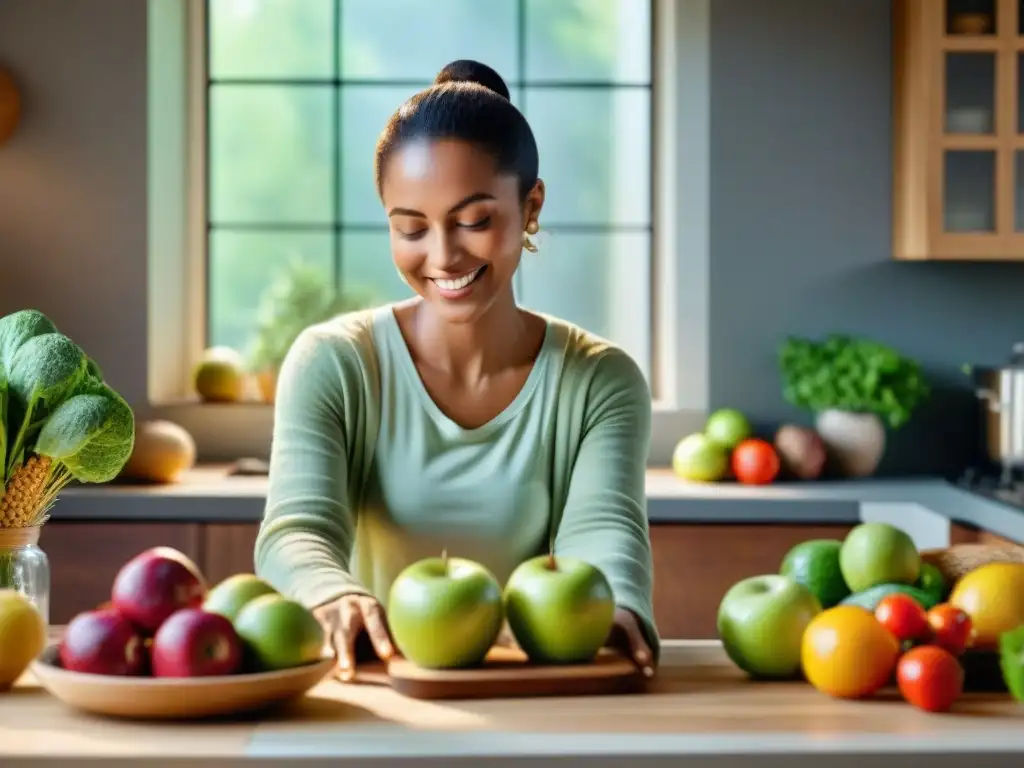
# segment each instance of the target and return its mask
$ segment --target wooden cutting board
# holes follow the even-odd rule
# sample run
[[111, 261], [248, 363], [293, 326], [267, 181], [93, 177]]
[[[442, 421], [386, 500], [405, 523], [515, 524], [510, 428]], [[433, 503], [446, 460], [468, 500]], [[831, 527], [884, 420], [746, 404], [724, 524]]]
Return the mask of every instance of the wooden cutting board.
[[386, 665], [368, 666], [357, 674], [356, 683], [387, 685], [397, 692], [411, 698], [428, 700], [449, 699], [471, 699], [604, 695], [634, 693], [643, 690], [647, 681], [638, 668], [631, 660], [611, 650], [603, 650], [592, 663], [576, 665], [532, 665], [518, 648], [494, 647], [481, 667], [452, 670], [424, 669], [403, 658], [395, 658]]

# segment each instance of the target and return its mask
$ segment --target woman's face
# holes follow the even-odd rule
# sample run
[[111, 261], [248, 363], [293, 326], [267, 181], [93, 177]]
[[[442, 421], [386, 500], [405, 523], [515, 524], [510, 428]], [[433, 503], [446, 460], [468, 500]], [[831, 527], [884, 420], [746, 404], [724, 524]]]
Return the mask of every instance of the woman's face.
[[438, 308], [444, 318], [454, 322], [470, 322], [485, 313], [496, 299], [511, 291], [513, 276], [520, 262], [526, 221], [537, 218], [543, 201], [543, 186], [540, 181], [523, 206], [520, 202], [516, 177], [496, 173], [494, 160], [476, 146], [457, 140], [411, 142], [399, 148], [388, 160], [381, 183], [381, 197], [389, 219], [392, 254], [397, 267], [408, 284], [425, 300]]

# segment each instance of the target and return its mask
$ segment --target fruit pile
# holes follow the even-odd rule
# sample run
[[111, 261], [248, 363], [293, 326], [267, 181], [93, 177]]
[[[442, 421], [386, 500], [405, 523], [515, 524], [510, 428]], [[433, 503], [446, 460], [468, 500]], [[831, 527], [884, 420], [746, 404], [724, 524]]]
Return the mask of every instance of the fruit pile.
[[920, 709], [935, 712], [949, 710], [963, 691], [965, 674], [960, 658], [968, 649], [1000, 654], [1006, 685], [1018, 699], [1024, 699], [1024, 563], [994, 562], [977, 566], [949, 585], [939, 570], [923, 560], [908, 533], [886, 523], [864, 523], [853, 528], [844, 540], [811, 540], [796, 545], [784, 556], [779, 573], [752, 577], [735, 584], [725, 595], [719, 607], [718, 632], [729, 659], [752, 677], [782, 679], [802, 676], [817, 690], [838, 698], [865, 698], [894, 682], [905, 700]]
[[540, 664], [573, 664], [591, 662], [607, 640], [613, 623], [615, 608], [614, 596], [605, 575], [595, 566], [575, 558], [545, 555], [526, 560], [513, 571], [503, 589], [489, 569], [471, 560], [450, 557], [443, 553], [440, 557], [421, 560], [404, 569], [392, 584], [388, 602], [388, 620], [393, 638], [402, 656], [420, 667], [438, 669], [457, 669], [479, 665], [496, 643], [505, 620], [529, 661]]
[[675, 474], [684, 480], [700, 482], [716, 482], [731, 478], [742, 484], [763, 485], [771, 483], [783, 473], [795, 479], [809, 480], [818, 478], [824, 470], [826, 459], [826, 449], [823, 441], [813, 429], [795, 425], [784, 425], [777, 431], [773, 442], [756, 437], [749, 421], [739, 410], [725, 407], [712, 413], [702, 431], [684, 437], [675, 448], [672, 463]]
[[249, 573], [229, 577], [210, 590], [196, 563], [174, 548], [158, 547], [142, 552], [123, 565], [115, 577], [109, 603], [78, 615], [69, 623], [59, 646], [60, 665], [67, 670], [91, 674], [172, 678], [216, 676], [279, 670], [315, 662], [322, 656], [325, 637], [320, 624], [306, 607], [277, 593], [271, 586]]

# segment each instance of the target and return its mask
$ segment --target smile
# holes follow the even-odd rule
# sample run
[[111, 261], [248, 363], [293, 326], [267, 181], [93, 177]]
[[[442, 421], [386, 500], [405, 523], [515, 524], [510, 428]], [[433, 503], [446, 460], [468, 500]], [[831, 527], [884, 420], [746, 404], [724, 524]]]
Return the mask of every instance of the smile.
[[448, 291], [458, 291], [468, 286], [476, 280], [484, 271], [487, 266], [482, 266], [458, 278], [452, 279], [431, 278], [436, 285], [443, 290]]

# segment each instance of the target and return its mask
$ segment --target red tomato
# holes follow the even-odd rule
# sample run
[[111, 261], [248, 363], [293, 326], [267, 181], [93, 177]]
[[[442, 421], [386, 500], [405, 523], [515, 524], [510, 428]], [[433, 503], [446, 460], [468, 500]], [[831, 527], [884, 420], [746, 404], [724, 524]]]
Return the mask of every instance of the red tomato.
[[932, 608], [928, 613], [928, 618], [933, 634], [932, 643], [947, 650], [956, 656], [960, 656], [971, 643], [973, 638], [973, 624], [968, 614], [962, 610], [948, 603], [943, 603]]
[[921, 641], [932, 635], [927, 612], [918, 602], [906, 594], [895, 593], [882, 598], [875, 611], [875, 617], [883, 626], [901, 642], [908, 641]]
[[771, 483], [779, 473], [781, 463], [778, 454], [772, 445], [766, 441], [755, 438], [749, 438], [739, 443], [732, 452], [731, 463], [733, 473], [739, 482], [745, 484], [761, 485]]
[[896, 672], [898, 688], [906, 701], [916, 707], [929, 712], [944, 712], [949, 710], [962, 693], [964, 681], [964, 672], [957, 659], [949, 651], [934, 645], [917, 646], [903, 655], [898, 663]]

